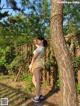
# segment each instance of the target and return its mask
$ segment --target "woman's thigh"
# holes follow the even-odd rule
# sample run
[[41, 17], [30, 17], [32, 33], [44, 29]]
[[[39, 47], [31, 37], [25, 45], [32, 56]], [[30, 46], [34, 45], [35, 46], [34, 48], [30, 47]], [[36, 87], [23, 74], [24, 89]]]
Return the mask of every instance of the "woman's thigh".
[[33, 78], [34, 76], [35, 81], [39, 83], [41, 79], [41, 74], [42, 68], [35, 68], [33, 74]]

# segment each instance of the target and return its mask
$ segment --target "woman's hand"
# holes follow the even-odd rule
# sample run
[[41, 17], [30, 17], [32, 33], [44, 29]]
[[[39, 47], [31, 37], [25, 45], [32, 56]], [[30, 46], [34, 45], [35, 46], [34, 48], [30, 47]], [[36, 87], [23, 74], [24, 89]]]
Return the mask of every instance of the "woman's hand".
[[30, 73], [32, 69], [32, 64], [30, 64], [29, 67]]

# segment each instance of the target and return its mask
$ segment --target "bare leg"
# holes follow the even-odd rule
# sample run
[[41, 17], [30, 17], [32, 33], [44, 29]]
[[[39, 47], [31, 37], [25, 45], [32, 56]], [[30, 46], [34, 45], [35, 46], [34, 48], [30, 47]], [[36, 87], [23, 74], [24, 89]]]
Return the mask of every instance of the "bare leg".
[[41, 92], [41, 72], [42, 68], [37, 68], [34, 70], [33, 77], [33, 83], [35, 87], [36, 95], [36, 96], [40, 96]]
[[33, 74], [32, 81], [33, 83], [36, 88], [36, 83], [34, 75]]

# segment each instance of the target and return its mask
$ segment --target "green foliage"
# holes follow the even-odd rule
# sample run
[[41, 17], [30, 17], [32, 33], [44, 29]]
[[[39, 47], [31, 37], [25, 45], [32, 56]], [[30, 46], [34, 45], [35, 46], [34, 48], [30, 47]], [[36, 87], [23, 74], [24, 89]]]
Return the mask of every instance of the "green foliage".
[[[38, 35], [43, 36], [48, 36], [50, 30], [49, 27], [50, 10], [50, 6], [49, 8], [50, 2], [48, 0], [42, 1], [39, 0], [35, 1], [37, 0], [32, 1], [28, 0], [21, 0], [21, 2], [20, 2], [23, 9], [23, 11], [26, 11], [26, 9], [28, 9], [27, 12], [29, 10], [28, 14], [24, 12], [21, 12], [20, 12], [14, 16], [9, 16], [6, 21], [2, 22], [5, 27], [6, 28], [2, 28], [1, 34], [5, 36], [9, 36], [9, 40], [11, 35], [11, 37], [15, 37], [16, 40], [17, 36], [22, 36], [23, 38], [24, 39], [26, 38], [24, 37], [23, 37], [23, 33], [26, 36], [34, 36]], [[19, 40], [18, 41], [19, 43]]]
[[10, 51], [8, 50], [11, 48], [7, 47], [5, 48], [0, 48], [0, 65], [5, 65], [6, 63], [6, 53]]
[[80, 57], [75, 57], [73, 58], [73, 62], [74, 70], [75, 74], [77, 74], [79, 65], [80, 65]]
[[[12, 1], [10, 0], [5, 0], [5, 1], [7, 5], [5, 6], [9, 7], [10, 6], [14, 11], [17, 10], [18, 10], [18, 14], [17, 14], [14, 16], [9, 16], [6, 9], [5, 11], [3, 12], [7, 14], [8, 15], [3, 15], [9, 17], [6, 19], [8, 19], [6, 23], [4, 20], [5, 26], [11, 27], [10, 26], [14, 27], [13, 28], [13, 30], [10, 30], [10, 28], [4, 28], [4, 30], [6, 33], [7, 35], [7, 30], [9, 30], [10, 34], [8, 35], [13, 34], [13, 36], [15, 32], [15, 35], [21, 35], [21, 33], [22, 31], [26, 33], [26, 35], [33, 36], [37, 35], [48, 36], [50, 35], [49, 23], [50, 17], [50, 11], [51, 7], [50, 2], [51, 4], [50, 0], [20, 0], [19, 5], [21, 5], [21, 9], [19, 9], [17, 5], [17, 1], [10, 2]], [[64, 34], [66, 34], [79, 31], [80, 33], [80, 20], [79, 22], [80, 18], [80, 5], [75, 3], [76, 4], [72, 3], [69, 4], [67, 3], [64, 4], [63, 15], [63, 19], [64, 25], [63, 23]], [[68, 2], [73, 2], [73, 0], [65, 0]], [[1, 8], [1, 12], [3, 9], [4, 8]], [[25, 20], [24, 18], [25, 16]], [[1, 19], [3, 19], [2, 17]]]
[[76, 86], [76, 90], [79, 95], [80, 93], [80, 84], [77, 84]]
[[14, 41], [16, 45], [18, 45], [27, 44], [25, 43], [30, 44], [32, 41], [32, 37], [31, 36], [27, 36], [23, 34], [21, 35], [23, 36], [19, 36], [14, 40], [16, 41]]
[[21, 59], [21, 56], [16, 56], [11, 63], [6, 65], [6, 67], [10, 70], [11, 70], [15, 67], [18, 67], [20, 64], [19, 63]]
[[56, 88], [60, 88], [60, 80], [59, 78], [56, 82], [55, 86]]
[[77, 33], [77, 27], [75, 23], [71, 22], [70, 21], [67, 31], [67, 33], [75, 33], [73, 34]]
[[50, 71], [50, 67], [52, 66], [53, 68], [55, 66], [54, 59], [50, 59], [50, 61], [48, 58], [44, 65], [46, 70], [46, 71]]
[[20, 56], [16, 56], [15, 49], [14, 51], [15, 48], [11, 46], [7, 46], [4, 48], [0, 48], [0, 66], [4, 66], [9, 70], [13, 68], [14, 66], [18, 66], [20, 59], [21, 59]]
[[[80, 5], [78, 4], [71, 3], [71, 4], [66, 3], [65, 5], [64, 3], [63, 15], [64, 13], [63, 20], [64, 18], [64, 23], [63, 27], [64, 31], [64, 34], [73, 33], [80, 32], [80, 27], [79, 29], [80, 25], [79, 23], [80, 23], [79, 21], [80, 19], [79, 15], [80, 17], [80, 11], [79, 13], [80, 9]], [[73, 0], [66, 0], [69, 2], [73, 2]]]
[[[43, 16], [43, 13], [37, 14], [39, 15], [34, 14], [35, 12], [32, 8], [31, 6], [31, 8], [33, 12], [32, 12], [27, 16], [25, 16], [21, 13], [18, 14], [14, 16], [10, 16], [5, 20], [7, 21], [2, 21], [0, 25], [0, 45], [3, 50], [3, 47], [5, 52], [8, 45], [9, 49], [10, 47], [9, 51], [8, 51], [4, 54], [5, 53], [1, 53], [4, 55], [1, 55], [0, 62], [0, 64], [4, 64], [9, 70], [12, 70], [13, 68], [18, 66], [21, 61], [23, 61], [22, 57], [21, 56], [17, 56], [14, 51], [15, 50], [11, 50], [11, 46], [16, 47], [14, 46], [25, 44], [25, 43], [30, 44], [32, 43], [32, 38], [33, 40], [34, 36], [40, 35], [41, 36], [48, 36], [49, 32], [49, 27], [47, 27], [49, 23], [48, 19], [47, 21], [48, 18], [45, 19], [46, 16]], [[35, 8], [40, 8], [37, 10], [39, 13], [41, 8], [37, 6], [43, 2], [36, 2], [37, 5], [35, 5], [33, 4]], [[47, 6], [48, 5], [44, 3], [45, 6], [44, 11], [44, 13], [47, 8], [48, 10]], [[47, 3], [47, 1], [45, 2]], [[48, 15], [47, 17], [49, 17]]]
[[19, 79], [22, 81], [25, 81], [26, 85], [25, 91], [27, 92], [31, 92], [33, 89], [32, 79], [32, 75], [31, 74], [27, 74], [23, 73], [21, 74]]
[[20, 76], [20, 80], [23, 81], [33, 82], [32, 81], [32, 76], [33, 75], [29, 74], [22, 73]]

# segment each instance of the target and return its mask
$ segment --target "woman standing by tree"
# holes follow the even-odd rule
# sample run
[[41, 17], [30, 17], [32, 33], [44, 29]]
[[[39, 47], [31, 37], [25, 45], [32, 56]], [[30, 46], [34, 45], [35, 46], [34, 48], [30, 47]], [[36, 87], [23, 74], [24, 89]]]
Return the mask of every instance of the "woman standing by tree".
[[38, 47], [34, 50], [33, 55], [34, 53], [30, 66], [29, 64], [29, 68], [33, 75], [32, 81], [35, 87], [36, 95], [37, 96], [33, 97], [33, 101], [36, 102], [40, 102], [40, 100], [44, 99], [44, 98], [41, 93], [41, 71], [43, 70], [44, 64], [44, 57], [43, 59], [44, 55], [45, 48], [47, 45], [47, 41], [42, 37], [37, 37], [34, 41], [36, 47]]

